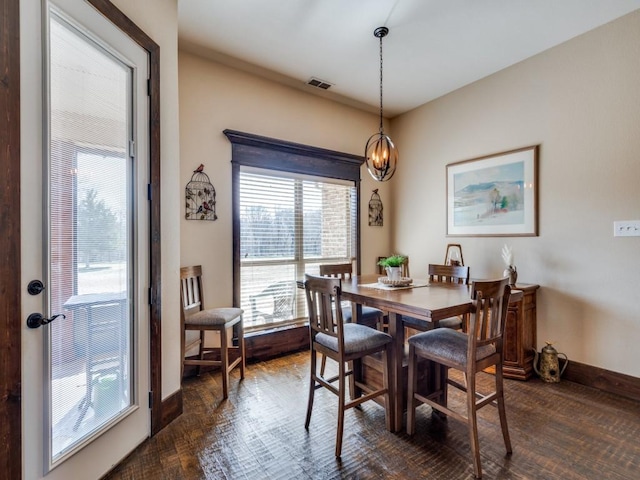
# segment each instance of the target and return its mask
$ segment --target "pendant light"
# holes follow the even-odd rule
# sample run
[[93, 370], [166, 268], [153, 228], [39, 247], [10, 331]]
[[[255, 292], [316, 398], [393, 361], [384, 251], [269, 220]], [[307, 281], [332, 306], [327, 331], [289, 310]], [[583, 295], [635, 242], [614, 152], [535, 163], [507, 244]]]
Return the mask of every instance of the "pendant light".
[[365, 158], [368, 171], [375, 180], [381, 182], [389, 180], [395, 172], [398, 159], [398, 152], [393, 142], [383, 131], [383, 66], [382, 39], [387, 35], [389, 31], [387, 27], [379, 27], [374, 30], [374, 36], [380, 40], [380, 119], [379, 132], [372, 135], [368, 140], [365, 149]]

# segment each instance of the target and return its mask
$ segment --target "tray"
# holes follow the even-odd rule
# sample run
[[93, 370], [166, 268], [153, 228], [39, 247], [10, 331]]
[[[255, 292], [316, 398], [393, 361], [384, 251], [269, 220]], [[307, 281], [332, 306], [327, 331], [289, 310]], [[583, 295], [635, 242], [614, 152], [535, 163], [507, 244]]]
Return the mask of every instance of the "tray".
[[406, 277], [402, 277], [398, 280], [391, 280], [387, 277], [379, 277], [378, 282], [387, 286], [394, 287], [406, 287], [412, 284], [413, 282], [412, 278]]

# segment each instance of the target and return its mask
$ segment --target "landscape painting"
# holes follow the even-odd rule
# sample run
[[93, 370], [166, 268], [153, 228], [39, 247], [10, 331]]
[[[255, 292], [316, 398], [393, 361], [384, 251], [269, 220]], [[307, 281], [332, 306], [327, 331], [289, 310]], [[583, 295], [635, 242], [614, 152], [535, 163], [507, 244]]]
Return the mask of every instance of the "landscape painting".
[[468, 160], [447, 165], [447, 234], [453, 236], [467, 235], [474, 236], [537, 236], [537, 167], [538, 145], [524, 148]]

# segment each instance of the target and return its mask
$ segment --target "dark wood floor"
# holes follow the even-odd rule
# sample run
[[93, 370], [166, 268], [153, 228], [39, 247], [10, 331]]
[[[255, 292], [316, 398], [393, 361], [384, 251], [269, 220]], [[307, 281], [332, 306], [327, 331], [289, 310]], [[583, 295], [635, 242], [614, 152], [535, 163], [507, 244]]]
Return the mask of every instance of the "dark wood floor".
[[[454, 419], [443, 421], [433, 416], [429, 407], [418, 407], [417, 432], [413, 439], [404, 433], [394, 434], [384, 430], [384, 411], [379, 405], [369, 402], [346, 413], [344, 445], [341, 462], [334, 457], [337, 398], [325, 389], [318, 390], [309, 431], [304, 430], [308, 379], [308, 352], [248, 365], [246, 379], [239, 383], [237, 370], [233, 375], [229, 400], [221, 402], [221, 374], [214, 372], [184, 381], [184, 414], [155, 436], [148, 440], [106, 477], [110, 480], [123, 479], [297, 479], [462, 479], [473, 478], [466, 428]], [[506, 380], [507, 414], [514, 452], [510, 458], [505, 455], [496, 409], [489, 406], [479, 412], [480, 441], [484, 479], [640, 479], [640, 403], [564, 381], [559, 384], [545, 384], [536, 379], [525, 382]], [[450, 405], [460, 405], [463, 396], [452, 388], [449, 399]]]

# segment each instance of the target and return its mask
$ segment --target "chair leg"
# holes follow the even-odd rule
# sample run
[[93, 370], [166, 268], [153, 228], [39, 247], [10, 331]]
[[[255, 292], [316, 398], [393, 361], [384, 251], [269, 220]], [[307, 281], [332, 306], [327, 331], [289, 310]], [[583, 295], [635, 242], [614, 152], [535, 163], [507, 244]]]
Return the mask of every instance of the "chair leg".
[[346, 400], [345, 395], [346, 386], [345, 377], [345, 363], [341, 361], [339, 362], [338, 397], [339, 408], [338, 415], [338, 421], [336, 439], [335, 456], [339, 458], [341, 454], [342, 443], [344, 427], [344, 422], [345, 404]]
[[[205, 331], [201, 329], [199, 333], [200, 335], [199, 351], [198, 356], [200, 360], [204, 360], [204, 353], [205, 335]], [[196, 368], [196, 376], [200, 376], [201, 370], [201, 366], [199, 363]]]
[[392, 370], [392, 346], [390, 342], [383, 354], [384, 358], [383, 387], [387, 389], [385, 396], [385, 419], [387, 430], [393, 432], [395, 431], [395, 399], [391, 388], [390, 373]]
[[321, 359], [320, 376], [323, 377], [324, 377], [325, 370], [326, 366], [326, 356], [323, 354], [321, 354]]
[[512, 448], [509, 435], [506, 414], [504, 398], [503, 377], [503, 370], [502, 365], [499, 361], [495, 368], [495, 375], [498, 409], [501, 427], [506, 450], [508, 454], [512, 454]]
[[406, 430], [408, 435], [413, 435], [415, 432], [415, 424], [416, 402], [414, 398], [414, 394], [417, 386], [417, 358], [414, 344], [409, 344], [408, 365], [408, 376], [407, 383], [408, 387], [407, 396], [407, 421]]
[[311, 349], [310, 375], [309, 386], [309, 392], [307, 412], [306, 416], [305, 425], [305, 429], [308, 429], [310, 422], [312, 411], [314, 398], [315, 388], [315, 377], [317, 365], [317, 355], [315, 350]]
[[183, 327], [181, 334], [182, 334], [182, 339], [180, 353], [181, 357], [181, 369], [180, 380], [182, 383], [182, 379], [184, 375], [184, 369], [185, 353], [186, 331]]
[[220, 331], [220, 346], [222, 378], [223, 388], [223, 400], [228, 398], [229, 378], [229, 362], [227, 336], [227, 328], [223, 327]]
[[244, 379], [245, 375], [245, 349], [244, 334], [243, 321], [242, 316], [236, 328], [237, 332], [238, 344], [238, 352], [241, 358], [240, 365], [240, 380]]
[[476, 405], [475, 392], [476, 383], [475, 374], [467, 374], [467, 418], [471, 451], [473, 462], [474, 474], [476, 478], [481, 478], [482, 474], [481, 469], [480, 453], [479, 448]]
[[441, 403], [444, 407], [448, 407], [448, 378], [449, 368], [444, 365], [439, 365], [438, 367], [440, 371], [439, 375], [442, 383], [441, 387], [442, 389], [441, 399]]

